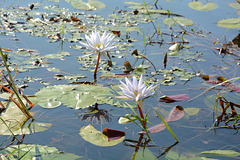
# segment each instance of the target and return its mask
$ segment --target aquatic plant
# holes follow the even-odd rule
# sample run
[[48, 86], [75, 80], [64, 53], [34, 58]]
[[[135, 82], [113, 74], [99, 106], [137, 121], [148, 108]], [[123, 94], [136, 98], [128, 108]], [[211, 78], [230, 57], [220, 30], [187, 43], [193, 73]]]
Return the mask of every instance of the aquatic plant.
[[100, 58], [100, 54], [101, 55], [109, 61], [111, 61], [110, 57], [108, 53], [108, 51], [112, 50], [112, 49], [116, 48], [116, 45], [114, 45], [115, 43], [113, 42], [114, 36], [115, 35], [108, 33], [107, 35], [106, 30], [100, 37], [100, 33], [95, 28], [95, 31], [91, 31], [93, 32], [88, 36], [89, 35], [85, 35], [86, 43], [82, 42], [79, 42], [81, 45], [94, 52], [98, 54], [98, 57], [96, 65], [94, 72], [94, 79], [96, 79], [96, 75], [99, 63]]
[[126, 84], [121, 81], [120, 82], [122, 86], [120, 88], [125, 96], [120, 97], [123, 98], [135, 101], [137, 102], [141, 100], [141, 101], [145, 98], [150, 96], [156, 92], [154, 90], [156, 86], [150, 85], [152, 86], [146, 87], [148, 86], [144, 83], [143, 82], [143, 78], [142, 73], [139, 80], [139, 83], [137, 79], [134, 75], [131, 83], [127, 77], [125, 77]]
[[119, 96], [119, 98], [124, 98], [127, 100], [131, 100], [136, 101], [137, 106], [139, 111], [140, 116], [142, 120], [143, 126], [146, 130], [146, 124], [144, 120], [144, 115], [143, 115], [141, 107], [143, 108], [143, 102], [142, 102], [145, 98], [150, 96], [154, 94], [155, 93], [154, 89], [157, 87], [152, 85], [148, 87], [147, 86], [143, 81], [143, 75], [141, 74], [139, 81], [139, 83], [135, 75], [134, 77], [133, 75], [132, 82], [126, 77], [125, 78], [126, 84], [121, 81], [120, 82], [122, 86], [122, 87], [119, 88], [121, 89], [124, 96]]

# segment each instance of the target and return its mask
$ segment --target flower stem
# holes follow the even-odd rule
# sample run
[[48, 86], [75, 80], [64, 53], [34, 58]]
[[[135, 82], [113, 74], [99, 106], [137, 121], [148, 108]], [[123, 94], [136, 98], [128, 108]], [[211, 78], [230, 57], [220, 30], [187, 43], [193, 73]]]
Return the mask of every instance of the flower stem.
[[146, 130], [146, 124], [144, 120], [144, 117], [140, 106], [139, 105], [138, 103], [137, 105], [140, 115], [140, 116], [142, 120], [143, 126]]
[[97, 70], [99, 65], [100, 57], [100, 51], [98, 54], [98, 57], [96, 65], [94, 72], [94, 80], [96, 81], [97, 78], [96, 77]]

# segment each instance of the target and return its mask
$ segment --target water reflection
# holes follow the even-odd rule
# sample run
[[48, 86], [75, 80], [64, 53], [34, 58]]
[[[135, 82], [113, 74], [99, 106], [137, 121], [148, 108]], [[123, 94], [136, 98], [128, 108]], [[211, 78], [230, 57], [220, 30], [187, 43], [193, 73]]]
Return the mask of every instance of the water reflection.
[[112, 109], [107, 110], [101, 109], [98, 108], [98, 104], [96, 103], [94, 107], [90, 107], [82, 111], [84, 112], [80, 113], [77, 113], [77, 116], [78, 114], [81, 121], [85, 121], [87, 122], [91, 121], [91, 125], [92, 123], [93, 125], [95, 120], [96, 124], [103, 124], [105, 119], [106, 124], [112, 120], [112, 115], [108, 112]]
[[168, 147], [161, 147], [158, 149], [164, 149], [164, 150], [161, 154], [156, 157], [153, 154], [148, 148], [155, 147], [160, 147], [154, 144], [148, 144], [152, 141], [144, 135], [141, 134], [139, 137], [140, 138], [136, 141], [137, 140], [125, 139], [123, 142], [123, 144], [126, 146], [134, 147], [135, 148], [134, 152], [132, 156], [132, 160], [139, 159], [157, 159], [168, 153], [173, 147], [179, 143], [180, 142], [176, 142]]

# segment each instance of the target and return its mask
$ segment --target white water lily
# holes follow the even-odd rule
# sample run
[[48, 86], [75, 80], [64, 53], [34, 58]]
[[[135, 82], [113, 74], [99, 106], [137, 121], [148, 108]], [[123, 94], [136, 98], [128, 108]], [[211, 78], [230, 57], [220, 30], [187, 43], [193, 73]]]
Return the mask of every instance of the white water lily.
[[98, 54], [99, 53], [108, 60], [110, 61], [110, 57], [109, 56], [106, 52], [111, 50], [117, 47], [113, 44], [116, 44], [113, 42], [114, 36], [115, 35], [108, 33], [107, 35], [106, 30], [100, 37], [100, 33], [99, 32], [95, 30], [96, 31], [92, 31], [92, 33], [88, 36], [89, 35], [85, 35], [86, 41], [86, 43], [82, 42], [79, 42], [81, 45], [92, 51], [93, 51]]
[[122, 96], [118, 98], [123, 98], [131, 100], [138, 102], [139, 100], [143, 100], [145, 98], [150, 96], [156, 92], [154, 90], [156, 86], [150, 85], [152, 86], [147, 87], [145, 83], [143, 83], [143, 77], [141, 74], [139, 81], [139, 83], [135, 76], [134, 75], [131, 83], [127, 77], [125, 77], [126, 84], [121, 81], [120, 82], [122, 86], [120, 88], [125, 96]]

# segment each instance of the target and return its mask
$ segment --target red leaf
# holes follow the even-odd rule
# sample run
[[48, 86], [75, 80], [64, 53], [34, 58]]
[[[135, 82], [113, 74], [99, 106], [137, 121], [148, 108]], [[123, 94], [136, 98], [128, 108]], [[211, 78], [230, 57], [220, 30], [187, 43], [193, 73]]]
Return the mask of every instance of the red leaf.
[[103, 133], [104, 134], [108, 137], [108, 141], [109, 141], [121, 138], [121, 137], [125, 136], [125, 132], [117, 130], [106, 128], [104, 128]]
[[[182, 118], [183, 116], [184, 118], [184, 111], [183, 107], [182, 107], [178, 105], [178, 106], [175, 107], [164, 120], [168, 123], [168, 122], [175, 121], [176, 121]], [[148, 133], [156, 133], [161, 131], [165, 129], [166, 127], [162, 121], [161, 123], [153, 126], [148, 129]], [[147, 132], [143, 131], [141, 132], [138, 133], [140, 134], [144, 134]]]
[[186, 94], [180, 94], [176, 95], [173, 95], [160, 97], [160, 101], [159, 99], [160, 102], [172, 103], [177, 101], [181, 101], [188, 100], [190, 97]]
[[231, 89], [231, 91], [233, 91], [240, 92], [240, 87], [233, 84], [229, 84], [228, 86], [227, 84], [227, 88]]

